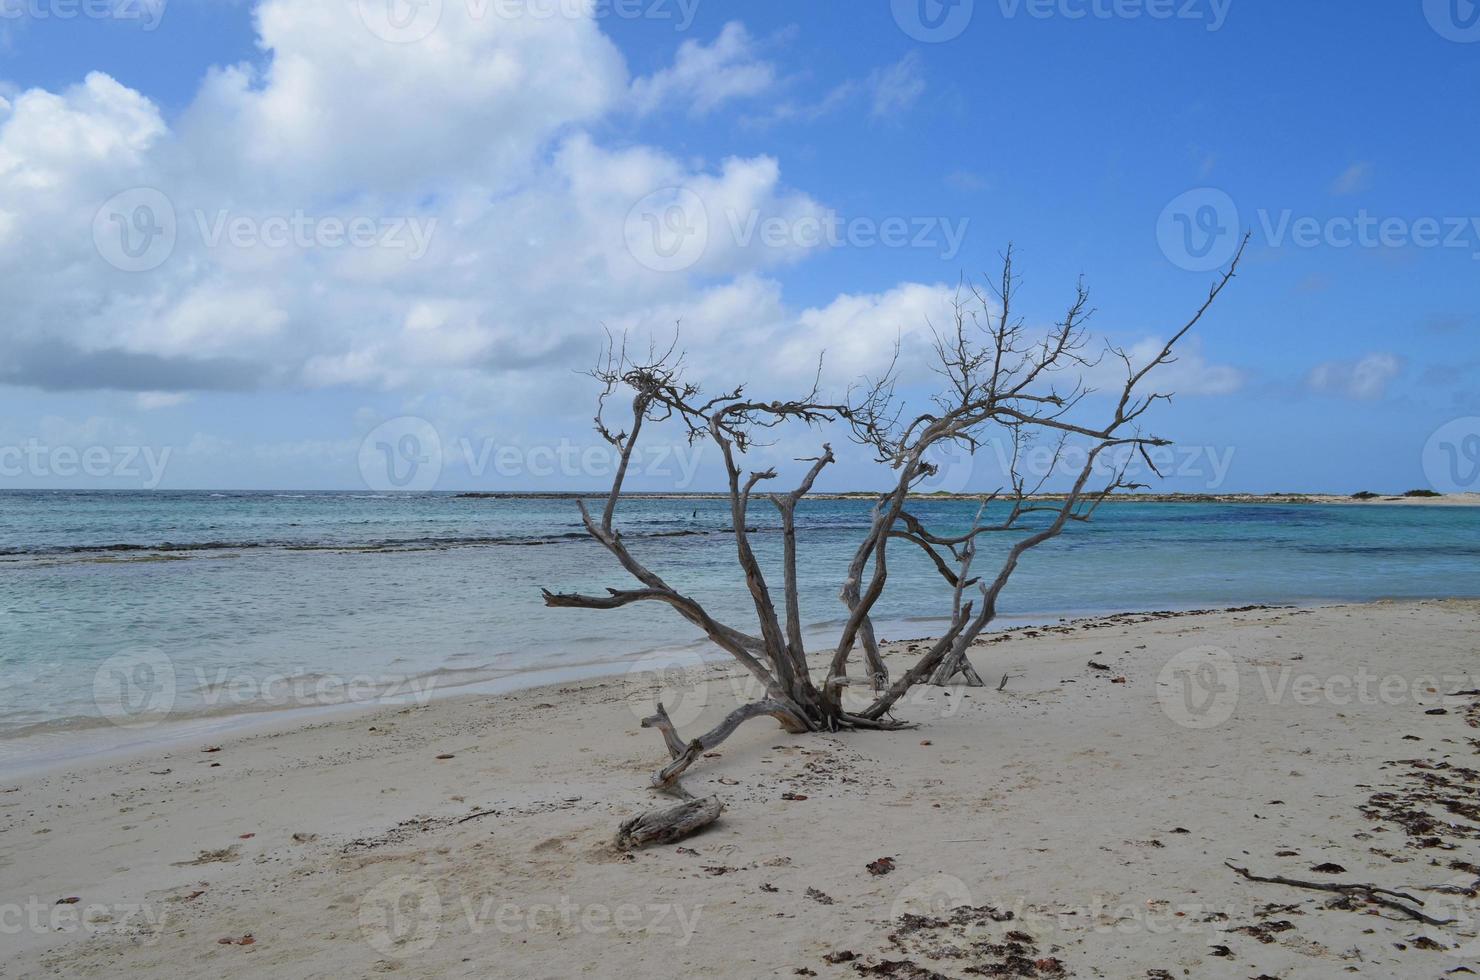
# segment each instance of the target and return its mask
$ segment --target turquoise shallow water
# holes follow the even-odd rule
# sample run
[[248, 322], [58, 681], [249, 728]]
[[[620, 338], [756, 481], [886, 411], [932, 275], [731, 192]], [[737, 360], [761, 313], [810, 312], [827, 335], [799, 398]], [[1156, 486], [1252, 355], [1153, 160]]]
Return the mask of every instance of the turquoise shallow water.
[[[630, 584], [601, 549], [584, 539], [573, 500], [475, 499], [433, 495], [16, 492], [0, 494], [0, 738], [107, 722], [130, 697], [148, 699], [162, 669], [171, 672], [168, 706], [174, 717], [331, 702], [355, 685], [350, 701], [418, 677], [444, 688], [536, 669], [582, 667], [695, 643], [696, 632], [660, 607], [601, 612], [544, 609], [539, 589], [593, 591]], [[1480, 508], [1160, 504], [1126, 504], [1104, 506], [1094, 521], [1031, 553], [1004, 596], [1003, 615], [1017, 621], [1093, 612], [1480, 594]], [[636, 499], [623, 504], [624, 530], [643, 559], [737, 625], [749, 626], [748, 599], [733, 566], [724, 501]], [[800, 510], [804, 616], [820, 630], [839, 616], [837, 581], [869, 515], [862, 501], [807, 501]], [[949, 598], [925, 560], [901, 543], [892, 553], [893, 587], [878, 611], [888, 637], [928, 635]], [[770, 504], [758, 503], [752, 515], [761, 556], [773, 564], [780, 545]], [[914, 509], [946, 526], [966, 524], [975, 506], [966, 502], [930, 501]]]

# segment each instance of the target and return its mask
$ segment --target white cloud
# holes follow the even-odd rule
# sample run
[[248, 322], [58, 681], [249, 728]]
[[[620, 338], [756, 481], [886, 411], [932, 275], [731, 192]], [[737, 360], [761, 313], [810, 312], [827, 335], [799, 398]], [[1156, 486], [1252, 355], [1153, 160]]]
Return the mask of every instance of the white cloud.
[[746, 116], [741, 120], [746, 126], [761, 127], [783, 123], [798, 123], [813, 122], [841, 109], [857, 96], [864, 89], [859, 83], [849, 80], [835, 86], [816, 99], [801, 102], [789, 100], [778, 103], [762, 116]]
[[927, 88], [921, 69], [921, 58], [917, 52], [911, 52], [897, 63], [876, 71], [870, 76], [871, 114], [877, 118], [891, 117], [908, 110], [916, 104]]
[[647, 114], [671, 104], [686, 103], [691, 114], [701, 117], [728, 101], [758, 96], [770, 90], [776, 82], [775, 67], [757, 56], [753, 39], [741, 22], [729, 22], [709, 47], [691, 39], [680, 44], [673, 66], [636, 80], [630, 86], [633, 105], [639, 113]]
[[1378, 400], [1385, 396], [1389, 385], [1402, 371], [1403, 361], [1397, 354], [1383, 352], [1369, 353], [1357, 361], [1332, 361], [1317, 365], [1307, 376], [1307, 385], [1314, 391], [1361, 400]]
[[[430, 417], [459, 420], [589, 412], [585, 390], [571, 373], [594, 356], [602, 326], [665, 337], [679, 319], [698, 373], [719, 383], [777, 373], [783, 385], [809, 379], [819, 351], [826, 350], [829, 384], [884, 369], [896, 338], [902, 338], [909, 377], [923, 377], [929, 324], [948, 325], [953, 286], [907, 283], [794, 308], [771, 275], [820, 247], [802, 240], [768, 244], [753, 226], [773, 217], [789, 228], [823, 217], [823, 204], [786, 184], [779, 161], [763, 155], [702, 162], [641, 145], [607, 146], [591, 133], [636, 102], [698, 112], [768, 90], [775, 77], [742, 27], [730, 24], [711, 45], [685, 44], [671, 69], [631, 85], [622, 57], [591, 18], [467, 19], [467, 5], [446, 3], [441, 28], [419, 44], [390, 44], [365, 29], [346, 0], [263, 0], [256, 10], [266, 64], [217, 69], [172, 127], [148, 98], [99, 72], [58, 93], [36, 89], [16, 94], [0, 119], [0, 289], [8, 325], [0, 340], [0, 380], [57, 390], [125, 389], [139, 409], [171, 408], [194, 391], [344, 387], [387, 390]], [[201, 231], [223, 213], [260, 231], [270, 219], [415, 219], [434, 229], [420, 259], [404, 248], [212, 242]], [[155, 270], [130, 274], [107, 265], [93, 236], [99, 206], [136, 185], [160, 189], [176, 215], [177, 244]], [[691, 268], [657, 272], [633, 254], [629, 217], [645, 196], [675, 186], [690, 190], [706, 211], [708, 239]], [[918, 63], [909, 59], [875, 76], [873, 102], [894, 112], [920, 97]]]
[[818, 352], [824, 352], [826, 373], [836, 382], [844, 384], [866, 374], [878, 377], [888, 368], [896, 341], [901, 347], [901, 368], [907, 380], [918, 379], [928, 361], [933, 329], [951, 329], [955, 288], [940, 284], [930, 285], [907, 283], [878, 294], [843, 294], [825, 306], [803, 310], [796, 319], [797, 329], [780, 340], [778, 363], [809, 374], [815, 369]]
[[117, 172], [128, 172], [140, 166], [146, 153], [167, 130], [157, 110], [146, 98], [104, 74], [93, 71], [81, 85], [72, 86], [59, 95], [35, 88], [20, 94], [0, 129], [0, 180], [13, 192], [48, 195], [64, 191], [69, 181], [85, 176], [95, 178]]
[[[1182, 397], [1214, 397], [1232, 394], [1240, 390], [1247, 381], [1246, 373], [1237, 367], [1211, 362], [1202, 351], [1199, 338], [1194, 334], [1183, 338], [1174, 350], [1172, 362], [1157, 367], [1142, 381], [1137, 390], [1140, 396], [1159, 393]], [[1121, 358], [1093, 347], [1081, 352], [1095, 363], [1073, 376], [1083, 376], [1084, 386], [1099, 394], [1118, 397], [1127, 379], [1127, 366]], [[1160, 355], [1166, 341], [1166, 336], [1146, 336], [1137, 341], [1126, 343], [1115, 340], [1130, 360], [1132, 369], [1138, 370]]]
[[[1202, 352], [1196, 338], [1187, 338], [1182, 341], [1174, 355], [1175, 361], [1155, 369], [1143, 384], [1156, 391], [1182, 396], [1222, 396], [1232, 394], [1240, 390], [1247, 380], [1245, 373], [1237, 367], [1210, 362]], [[1157, 338], [1142, 341], [1129, 349], [1133, 362], [1139, 365], [1146, 363], [1161, 351], [1164, 340]]]
[[1331, 193], [1338, 196], [1346, 196], [1354, 194], [1366, 189], [1370, 186], [1374, 166], [1369, 162], [1361, 161], [1353, 164], [1340, 174], [1332, 184]]
[[264, 0], [255, 11], [260, 44], [272, 57], [260, 74], [247, 64], [212, 71], [181, 127], [182, 137], [197, 159], [232, 169], [231, 180], [238, 192], [278, 191], [295, 186], [339, 192], [364, 187], [385, 191], [437, 189], [449, 177], [495, 184], [526, 172], [531, 156], [563, 127], [596, 119], [618, 102], [627, 73], [620, 53], [589, 16], [507, 17], [480, 15], [473, 4], [444, 3], [438, 29], [420, 43], [390, 44], [368, 31], [352, 2], [336, 0], [308, 3]]
[[141, 392], [134, 397], [135, 403], [140, 409], [147, 411], [175, 407], [189, 402], [190, 396], [182, 393], [166, 392]]
[[945, 179], [946, 185], [954, 190], [965, 193], [972, 193], [987, 189], [990, 185], [989, 181], [979, 174], [972, 171], [962, 170], [957, 170], [948, 174]]
[[812, 122], [839, 111], [855, 101], [866, 101], [872, 118], [879, 119], [893, 117], [913, 107], [928, 88], [921, 71], [922, 62], [918, 54], [912, 52], [898, 62], [875, 70], [865, 79], [848, 79], [834, 86], [815, 98], [802, 100], [788, 99], [778, 102], [763, 113], [746, 116], [741, 122], [752, 127], [765, 127], [778, 124]]
[[[776, 248], [734, 233], [756, 218], [779, 217], [788, 223], [820, 214], [820, 205], [783, 187], [778, 162], [766, 157], [682, 162], [652, 147], [603, 148], [581, 126], [623, 106], [629, 83], [621, 57], [589, 17], [467, 18], [465, 5], [447, 4], [439, 30], [420, 44], [389, 44], [364, 28], [350, 3], [303, 4], [266, 0], [256, 10], [267, 66], [214, 71], [174, 130], [146, 97], [99, 73], [57, 95], [40, 89], [21, 93], [0, 125], [0, 251], [9, 329], [0, 342], [0, 377], [54, 387], [119, 387], [148, 392], [269, 384], [292, 387], [340, 385], [475, 390], [489, 377], [548, 370], [568, 376], [572, 345], [584, 346], [603, 322], [693, 300], [693, 276], [726, 278], [797, 260], [805, 246]], [[708, 248], [688, 273], [656, 273], [635, 259], [624, 234], [629, 212], [649, 192], [674, 185], [693, 189], [713, 217]], [[93, 243], [94, 217], [102, 203], [131, 185], [161, 189], [176, 217], [178, 243], [157, 270], [134, 274], [109, 268]], [[260, 233], [265, 223], [298, 217], [421, 221], [433, 230], [422, 260], [403, 249], [272, 245]], [[714, 55], [730, 74], [702, 82], [697, 107], [710, 106], [757, 84], [742, 67], [750, 37], [734, 24], [710, 47], [680, 55], [675, 81]], [[242, 248], [212, 231], [222, 218], [246, 220], [258, 234]]]

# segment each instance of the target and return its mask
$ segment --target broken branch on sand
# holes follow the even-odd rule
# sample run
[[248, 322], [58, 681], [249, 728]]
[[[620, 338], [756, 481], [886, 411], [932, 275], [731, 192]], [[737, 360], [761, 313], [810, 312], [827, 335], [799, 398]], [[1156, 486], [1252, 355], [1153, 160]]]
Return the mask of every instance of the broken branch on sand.
[[688, 837], [716, 821], [723, 811], [723, 804], [717, 796], [690, 800], [670, 808], [646, 811], [622, 823], [617, 834], [616, 845], [623, 850], [633, 850], [653, 844], [670, 844]]
[[1364, 900], [1404, 914], [1411, 918], [1429, 925], [1440, 926], [1454, 924], [1454, 919], [1438, 919], [1401, 903], [1406, 902], [1422, 906], [1424, 901], [1407, 894], [1364, 883], [1343, 883], [1321, 882], [1291, 878], [1277, 875], [1267, 876], [1257, 875], [1226, 860], [1226, 866], [1250, 881], [1285, 885], [1291, 887], [1333, 892]]

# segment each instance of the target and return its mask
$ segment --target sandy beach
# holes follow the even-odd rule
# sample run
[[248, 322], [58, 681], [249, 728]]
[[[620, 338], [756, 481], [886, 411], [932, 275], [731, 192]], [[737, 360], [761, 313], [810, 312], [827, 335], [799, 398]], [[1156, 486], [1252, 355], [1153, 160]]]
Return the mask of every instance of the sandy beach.
[[[721, 821], [682, 844], [622, 854], [610, 844], [618, 822], [654, 804], [645, 780], [665, 759], [658, 736], [636, 727], [652, 696], [651, 678], [606, 678], [494, 697], [463, 697], [354, 714], [0, 782], [2, 976], [455, 976], [1190, 977], [1444, 976], [1476, 960], [1480, 901], [1431, 889], [1480, 879], [1480, 775], [1473, 770], [1480, 601], [1436, 601], [1178, 615], [1130, 615], [1013, 632], [980, 644], [973, 657], [989, 688], [925, 689], [898, 712], [920, 728], [895, 734], [785, 735], [767, 720], [750, 724], [686, 777], [689, 790], [725, 800]], [[720, 667], [692, 687], [670, 686], [667, 701], [685, 732], [724, 712], [745, 686]], [[1411, 895], [1440, 927], [1341, 893], [1246, 881], [1226, 861], [1262, 876], [1376, 885]]]

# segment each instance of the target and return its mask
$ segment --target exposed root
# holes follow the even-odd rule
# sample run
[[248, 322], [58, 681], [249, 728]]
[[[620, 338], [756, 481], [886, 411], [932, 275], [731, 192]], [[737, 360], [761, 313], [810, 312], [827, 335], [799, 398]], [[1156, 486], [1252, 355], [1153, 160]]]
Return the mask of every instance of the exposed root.
[[1408, 894], [1365, 883], [1343, 883], [1321, 882], [1290, 878], [1282, 876], [1265, 876], [1257, 875], [1244, 868], [1225, 861], [1226, 866], [1250, 881], [1285, 885], [1292, 887], [1333, 892], [1360, 899], [1398, 912], [1428, 925], [1441, 926], [1453, 924], [1454, 919], [1438, 919], [1410, 906], [1424, 906], [1423, 901]]

